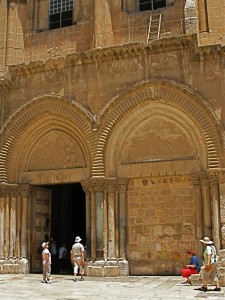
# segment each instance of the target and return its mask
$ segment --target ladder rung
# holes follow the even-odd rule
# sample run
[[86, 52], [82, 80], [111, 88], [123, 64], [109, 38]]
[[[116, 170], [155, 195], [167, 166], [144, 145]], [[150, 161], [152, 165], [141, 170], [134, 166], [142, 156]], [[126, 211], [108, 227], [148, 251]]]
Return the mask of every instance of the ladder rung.
[[160, 34], [161, 20], [161, 14], [153, 14], [155, 15], [150, 15], [149, 24], [147, 39], [147, 43], [150, 40], [159, 38]]

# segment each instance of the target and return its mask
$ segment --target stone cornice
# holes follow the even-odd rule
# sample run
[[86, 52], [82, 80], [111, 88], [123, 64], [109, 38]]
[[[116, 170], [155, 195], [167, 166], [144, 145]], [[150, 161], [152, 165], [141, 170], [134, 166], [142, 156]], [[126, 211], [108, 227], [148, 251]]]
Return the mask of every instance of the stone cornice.
[[8, 67], [8, 74], [7, 78], [10, 78], [12, 84], [20, 76], [25, 77], [30, 76], [34, 74], [53, 70], [59, 72], [71, 67], [98, 63], [114, 61], [138, 57], [153, 54], [178, 50], [189, 49], [193, 43], [197, 48], [196, 36], [188, 35], [183, 35], [181, 36], [166, 38], [159, 39], [147, 44], [143, 42], [125, 44], [106, 48], [97, 48], [92, 50], [79, 53], [68, 54], [67, 56], [63, 56], [55, 58], [50, 58], [47, 60], [32, 61], [28, 63], [25, 63], [17, 65], [12, 65]]
[[139, 57], [143, 56], [171, 51], [178, 51], [188, 49], [191, 51], [191, 59], [195, 61], [200, 61], [204, 60], [204, 57], [212, 54], [215, 55], [224, 54], [225, 48], [221, 45], [214, 45], [198, 47], [196, 34], [191, 35], [185, 35], [163, 38], [154, 40], [150, 43], [147, 44], [143, 42], [130, 43], [104, 48], [97, 48], [87, 51], [78, 53], [74, 53], [45, 60], [32, 61], [28, 63], [13, 65], [7, 67], [8, 71], [4, 74], [0, 74], [0, 81], [7, 85], [15, 83], [18, 77], [26, 77], [35, 74], [53, 70], [56, 71], [61, 72], [66, 69], [71, 67], [98, 63], [107, 62]]

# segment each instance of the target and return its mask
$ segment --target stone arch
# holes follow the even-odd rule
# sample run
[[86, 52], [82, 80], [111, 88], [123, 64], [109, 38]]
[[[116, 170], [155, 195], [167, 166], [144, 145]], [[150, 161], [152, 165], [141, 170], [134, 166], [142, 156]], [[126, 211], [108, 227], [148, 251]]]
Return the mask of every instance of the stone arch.
[[[34, 145], [36, 141], [42, 138], [44, 133], [49, 135], [51, 130], [59, 133], [69, 141], [76, 141], [76, 146], [79, 150], [83, 160], [82, 164], [83, 166], [90, 165], [93, 150], [91, 146], [94, 144], [92, 125], [94, 123], [94, 119], [88, 110], [75, 101], [58, 96], [52, 95], [42, 95], [27, 103], [16, 111], [5, 123], [1, 131], [2, 143], [2, 147], [0, 155], [1, 182], [7, 182], [10, 176], [10, 182], [15, 180], [17, 171], [21, 168], [24, 170], [29, 170], [28, 162], [31, 158]], [[12, 169], [12, 165], [14, 170], [10, 175], [8, 170]], [[28, 139], [32, 135], [32, 140]]]
[[151, 107], [151, 105], [155, 103], [162, 104], [172, 107], [176, 110], [181, 112], [188, 117], [191, 122], [201, 133], [206, 149], [207, 157], [207, 164], [206, 168], [211, 169], [220, 168], [219, 153], [222, 147], [224, 149], [224, 135], [223, 128], [211, 106], [207, 102], [206, 100], [189, 88], [181, 84], [171, 80], [155, 79], [138, 82], [120, 95], [115, 97], [103, 108], [98, 117], [97, 121], [101, 123], [99, 130], [99, 140], [97, 149], [93, 164], [93, 175], [105, 175], [105, 164], [104, 157], [107, 157], [106, 152], [110, 138], [116, 126], [133, 112], [136, 111], [142, 107]]

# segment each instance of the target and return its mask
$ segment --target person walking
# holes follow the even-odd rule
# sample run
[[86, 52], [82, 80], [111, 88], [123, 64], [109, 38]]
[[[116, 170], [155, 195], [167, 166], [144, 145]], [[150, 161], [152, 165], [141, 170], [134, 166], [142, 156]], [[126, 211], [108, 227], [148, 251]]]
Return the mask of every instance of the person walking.
[[43, 242], [42, 245], [43, 250], [42, 253], [42, 257], [43, 275], [43, 283], [52, 283], [50, 282], [51, 264], [51, 253], [49, 251], [48, 246], [49, 248], [49, 243], [47, 242]]
[[203, 258], [204, 265], [201, 269], [202, 280], [203, 282], [203, 286], [197, 289], [201, 291], [206, 292], [208, 291], [207, 285], [209, 280], [210, 280], [214, 281], [216, 286], [212, 291], [221, 291], [221, 289], [217, 273], [217, 252], [215, 246], [213, 245], [213, 241], [210, 240], [209, 237], [205, 237], [199, 242], [202, 242], [204, 247]]
[[51, 260], [52, 264], [51, 265], [51, 273], [55, 273], [56, 272], [58, 268], [57, 267], [57, 247], [56, 242], [52, 237], [51, 239], [50, 246]]
[[75, 238], [75, 242], [71, 250], [71, 262], [74, 268], [74, 276], [73, 281], [75, 282], [77, 281], [78, 269], [80, 270], [81, 279], [80, 279], [81, 281], [85, 279], [83, 278], [84, 274], [84, 264], [85, 266], [84, 257], [84, 246], [80, 243], [82, 239], [78, 236]]
[[191, 282], [189, 278], [192, 274], [197, 274], [199, 273], [201, 268], [198, 257], [197, 257], [193, 251], [189, 250], [188, 250], [186, 254], [187, 254], [187, 258], [189, 259], [189, 264], [182, 268], [181, 272], [183, 277], [187, 279], [186, 280], [183, 284], [191, 285]]
[[59, 254], [58, 258], [59, 266], [60, 274], [61, 274], [66, 271], [66, 264], [68, 256], [67, 250], [66, 248], [66, 244], [62, 244], [60, 248], [59, 249]]

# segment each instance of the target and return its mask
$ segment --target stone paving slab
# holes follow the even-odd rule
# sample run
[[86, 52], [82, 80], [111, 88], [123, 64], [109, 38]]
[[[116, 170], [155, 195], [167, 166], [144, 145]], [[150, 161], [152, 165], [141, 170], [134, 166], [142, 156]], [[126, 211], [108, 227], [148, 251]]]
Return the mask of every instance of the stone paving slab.
[[[52, 275], [52, 284], [46, 284], [42, 283], [42, 275], [38, 274], [18, 275], [0, 274], [0, 300], [23, 300], [27, 299], [32, 300], [103, 300], [109, 300], [113, 299], [118, 300], [182, 300], [195, 300], [199, 299], [220, 300], [224, 300], [225, 287], [223, 287], [221, 292], [208, 292], [206, 293], [195, 290], [196, 286], [181, 286], [178, 284], [182, 281], [182, 277], [176, 276], [136, 276], [109, 278], [101, 278], [85, 277], [84, 281], [72, 282], [72, 275]], [[214, 287], [208, 287], [212, 289]]]

